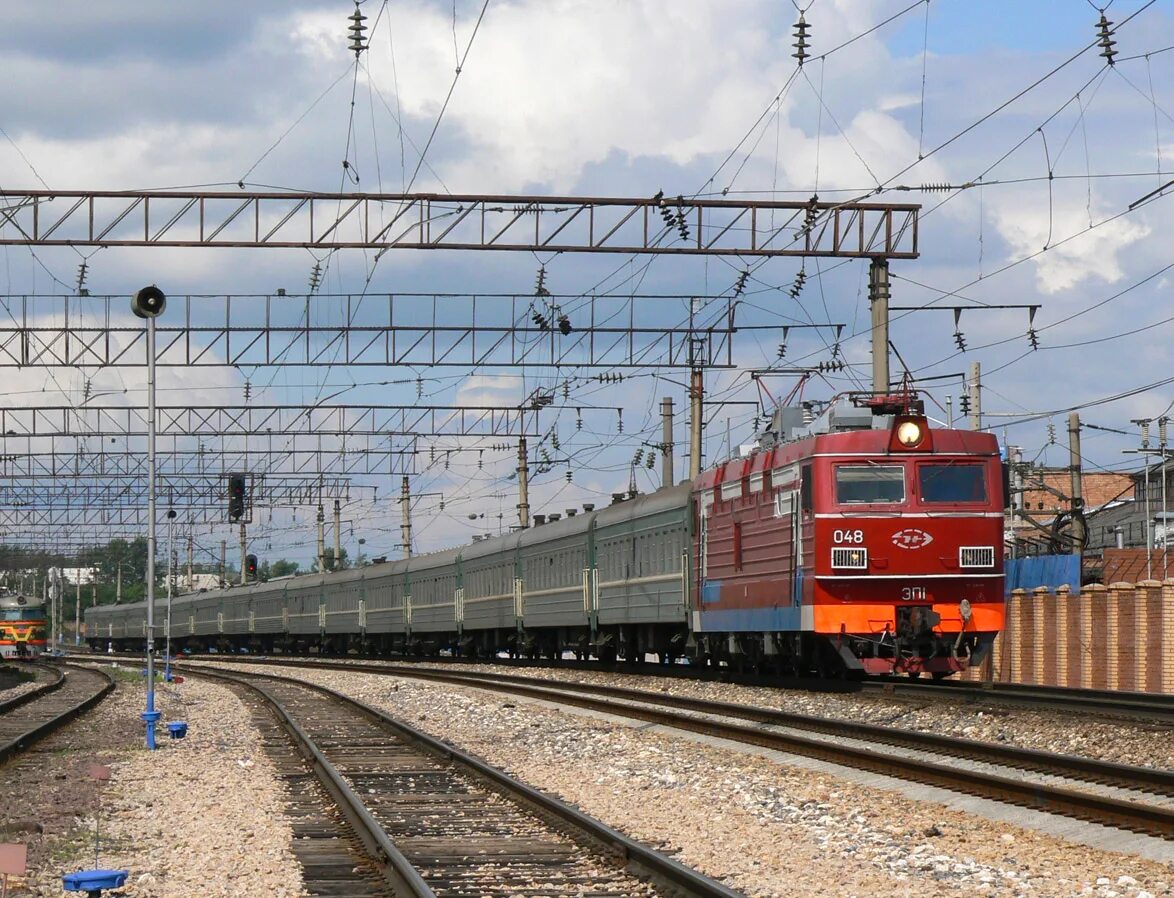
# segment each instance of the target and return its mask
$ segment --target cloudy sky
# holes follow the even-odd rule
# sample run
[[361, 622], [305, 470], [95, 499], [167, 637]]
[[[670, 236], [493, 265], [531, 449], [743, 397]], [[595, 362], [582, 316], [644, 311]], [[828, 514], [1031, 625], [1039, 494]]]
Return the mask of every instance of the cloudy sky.
[[[1111, 470], [1132, 466], [1133, 420], [1172, 412], [1169, 298], [1174, 265], [1166, 245], [1174, 195], [1133, 203], [1174, 178], [1174, 20], [1167, 0], [1113, 0], [1114, 66], [1095, 47], [1099, 11], [1087, 0], [805, 0], [801, 4], [700, 0], [365, 0], [370, 49], [356, 62], [345, 37], [352, 1], [302, 0], [176, 4], [77, 2], [0, 5], [0, 189], [115, 189], [200, 187], [342, 191], [650, 196], [656, 193], [788, 200], [865, 198], [922, 204], [919, 259], [892, 263], [893, 305], [928, 308], [893, 315], [894, 373], [903, 365], [924, 382], [935, 417], [957, 410], [963, 375], [975, 361], [983, 366], [985, 423], [1039, 464], [1067, 464], [1067, 409], [1081, 411], [1086, 463]], [[265, 250], [85, 249], [5, 247], [0, 275], [9, 317], [19, 317], [17, 296], [73, 293], [84, 256], [90, 293], [124, 295], [155, 281], [171, 295], [305, 293], [317, 263], [323, 295], [409, 293], [532, 294], [540, 266], [551, 293], [728, 297], [745, 269], [734, 355], [740, 368], [808, 366], [843, 357], [849, 370], [808, 384], [805, 396], [821, 399], [870, 381], [866, 262], [474, 253]], [[610, 385], [583, 369], [350, 368], [324, 364], [312, 367], [163, 369], [160, 403], [243, 404], [246, 380], [252, 403], [516, 404], [537, 388], [553, 390], [557, 400], [541, 419], [551, 470], [534, 478], [534, 511], [559, 511], [627, 487], [635, 452], [659, 440], [658, 397], [674, 397], [678, 446], [686, 439], [684, 372], [651, 367]], [[495, 441], [423, 441], [416, 468], [418, 549], [448, 546], [512, 520], [516, 498], [512, 456]], [[112, 403], [142, 403], [142, 370], [5, 368], [10, 404], [81, 404], [87, 385]], [[740, 369], [712, 373], [706, 460], [717, 460], [748, 438], [762, 393]], [[348, 506], [345, 542], [366, 538], [368, 554], [393, 553], [398, 540], [397, 477], [365, 477], [380, 493]], [[260, 555], [309, 559], [315, 539], [304, 511], [259, 520], [252, 536]], [[679, 324], [689, 319], [689, 301], [663, 300], [648, 323]], [[792, 33], [801, 7], [810, 26], [810, 57], [797, 68]], [[345, 305], [318, 302], [314, 324], [344, 324]], [[197, 538], [209, 546], [231, 537], [227, 527], [203, 526]], [[775, 397], [791, 391], [795, 378], [779, 375], [764, 381]], [[442, 324], [468, 320], [454, 305], [439, 312]], [[638, 468], [639, 488], [653, 488], [659, 472]], [[701, 316], [725, 307], [715, 298], [701, 303]]]

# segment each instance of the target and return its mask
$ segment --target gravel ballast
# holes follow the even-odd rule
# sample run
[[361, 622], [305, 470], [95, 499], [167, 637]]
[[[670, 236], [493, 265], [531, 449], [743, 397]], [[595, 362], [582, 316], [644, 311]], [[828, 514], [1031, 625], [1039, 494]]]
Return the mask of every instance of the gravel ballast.
[[[557, 681], [602, 684], [776, 709], [788, 712], [857, 721], [1014, 746], [1075, 755], [1114, 762], [1165, 769], [1174, 768], [1174, 739], [1170, 739], [1168, 727], [1131, 721], [1112, 721], [1081, 715], [1075, 722], [1071, 712], [1007, 707], [976, 707], [961, 702], [894, 700], [871, 693], [820, 693], [676, 678], [537, 668], [501, 671]], [[484, 666], [439, 664], [435, 669], [485, 672]]]
[[413, 680], [292, 668], [291, 675], [345, 692], [472, 751], [536, 787], [550, 792], [642, 841], [673, 853], [679, 860], [750, 895], [768, 898], [826, 893], [846, 896], [963, 895], [1146, 898], [1171, 894], [1174, 869], [1169, 865], [1082, 846], [1023, 828], [995, 822], [809, 770], [734, 751], [476, 691]]
[[[292, 832], [284, 819], [283, 791], [241, 701], [225, 687], [190, 678], [182, 685], [158, 684], [156, 707], [165, 713], [158, 730], [158, 750], [149, 753], [144, 746], [145, 687], [137, 668], [123, 670], [118, 689], [95, 709], [1, 772], [4, 820], [32, 818], [45, 832], [3, 838], [30, 842], [30, 875], [9, 891], [12, 896], [61, 896], [63, 873], [94, 868], [95, 796], [101, 795], [101, 868], [131, 871], [123, 895], [157, 898], [291, 898], [302, 895], [301, 871], [290, 850]], [[99, 788], [85, 773], [93, 762], [110, 766], [111, 779]], [[183, 718], [190, 725], [185, 739], [169, 740], [164, 722]]]

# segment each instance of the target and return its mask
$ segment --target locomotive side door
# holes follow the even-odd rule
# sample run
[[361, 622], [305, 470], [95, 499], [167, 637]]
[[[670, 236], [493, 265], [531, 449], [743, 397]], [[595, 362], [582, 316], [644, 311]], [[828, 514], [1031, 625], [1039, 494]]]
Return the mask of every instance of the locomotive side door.
[[786, 536], [786, 547], [783, 560], [785, 565], [788, 600], [791, 605], [800, 604], [802, 594], [799, 568], [802, 562], [802, 520], [798, 470], [793, 464], [772, 470], [772, 488], [774, 492], [774, 515]]

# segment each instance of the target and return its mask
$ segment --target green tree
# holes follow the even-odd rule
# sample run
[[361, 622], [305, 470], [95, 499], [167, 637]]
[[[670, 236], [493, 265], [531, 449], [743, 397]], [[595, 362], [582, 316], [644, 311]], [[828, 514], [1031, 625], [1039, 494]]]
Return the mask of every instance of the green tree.
[[298, 562], [282, 559], [274, 562], [269, 568], [269, 576], [273, 578], [295, 575], [299, 572], [300, 566]]
[[[325, 567], [326, 571], [334, 570], [334, 552], [333, 547], [326, 547], [324, 551]], [[344, 546], [341, 551], [341, 562], [340, 569], [345, 569], [349, 567], [347, 550]], [[319, 571], [317, 559], [311, 565], [310, 572], [315, 573]]]

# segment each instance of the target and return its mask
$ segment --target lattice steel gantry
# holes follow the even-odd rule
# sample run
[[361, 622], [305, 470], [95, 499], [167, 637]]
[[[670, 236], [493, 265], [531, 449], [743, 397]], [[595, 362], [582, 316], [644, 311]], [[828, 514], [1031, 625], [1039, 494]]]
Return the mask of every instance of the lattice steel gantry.
[[[157, 365], [192, 367], [248, 366], [442, 366], [468, 368], [521, 366], [635, 368], [688, 366], [698, 356], [709, 367], [734, 367], [732, 340], [738, 331], [777, 331], [777, 325], [736, 325], [734, 297], [703, 296], [712, 324], [700, 335], [684, 321], [671, 325], [674, 304], [692, 297], [659, 295], [610, 296], [491, 294], [278, 294], [260, 295], [210, 295], [170, 297], [172, 313], [157, 323]], [[126, 297], [106, 295], [0, 295], [5, 315], [0, 315], [0, 367], [146, 365], [146, 339], [141, 325], [126, 316]], [[555, 309], [568, 317], [568, 333], [544, 319], [546, 327], [531, 322], [534, 315]], [[316, 323], [334, 318], [347, 323], [335, 325]], [[795, 323], [794, 328], [836, 326]]]
[[914, 204], [804, 202], [654, 197], [644, 198], [479, 195], [195, 191], [66, 191], [1, 189], [0, 194], [0, 245], [127, 247], [217, 247], [334, 249], [440, 249], [688, 255], [786, 256], [891, 259], [918, 257], [918, 206]]
[[[248, 406], [160, 406], [156, 407], [158, 438], [172, 437], [329, 435], [338, 436], [367, 436], [428, 434], [435, 436], [538, 436], [538, 411], [518, 407], [462, 406], [288, 405], [252, 405]], [[58, 436], [145, 436], [148, 428], [147, 411], [139, 408], [79, 405], [0, 408], [0, 433], [6, 438]]]

